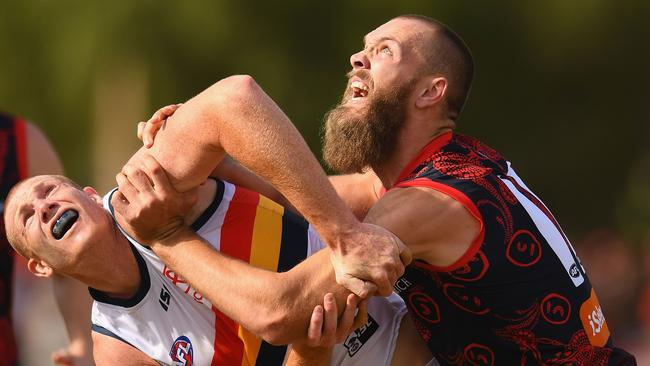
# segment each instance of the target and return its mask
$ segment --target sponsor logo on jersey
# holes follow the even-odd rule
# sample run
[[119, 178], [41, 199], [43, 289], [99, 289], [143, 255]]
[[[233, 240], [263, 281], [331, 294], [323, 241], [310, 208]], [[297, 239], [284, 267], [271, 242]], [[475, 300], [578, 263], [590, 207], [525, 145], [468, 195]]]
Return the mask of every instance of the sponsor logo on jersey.
[[394, 286], [394, 291], [398, 294], [399, 294], [403, 291], [407, 290], [412, 284], [411, 282], [404, 278], [399, 278], [401, 279], [398, 279]]
[[577, 265], [574, 263], [570, 266], [569, 271], [569, 273], [572, 278], [577, 278], [580, 276], [580, 272]]
[[368, 314], [368, 321], [365, 325], [351, 333], [345, 341], [344, 345], [347, 350], [350, 357], [353, 357], [361, 348], [372, 336], [379, 328], [379, 324]]
[[167, 311], [169, 307], [171, 299], [171, 294], [165, 285], [163, 283], [163, 285], [160, 292], [159, 299], [159, 303], [164, 310]]
[[609, 339], [610, 333], [607, 325], [600, 305], [594, 290], [591, 290], [591, 296], [580, 306], [580, 317], [585, 331], [592, 345], [601, 347], [605, 345]]
[[193, 366], [193, 348], [191, 342], [188, 337], [184, 336], [179, 336], [175, 341], [172, 346], [169, 354], [173, 362], [173, 366]]

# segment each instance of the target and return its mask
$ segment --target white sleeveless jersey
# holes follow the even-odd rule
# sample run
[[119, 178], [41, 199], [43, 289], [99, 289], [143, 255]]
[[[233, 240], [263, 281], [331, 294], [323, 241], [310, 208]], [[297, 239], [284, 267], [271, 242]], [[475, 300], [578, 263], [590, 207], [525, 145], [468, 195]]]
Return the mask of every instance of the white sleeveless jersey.
[[[115, 299], [90, 288], [94, 301], [92, 312], [93, 331], [116, 338], [136, 348], [163, 365], [217, 365], [221, 366], [264, 365], [282, 365], [286, 352], [286, 346], [272, 346], [249, 332], [224, 315], [182, 278], [172, 271], [148, 248], [128, 237], [140, 271], [141, 283], [136, 294], [130, 299]], [[192, 226], [196, 232], [216, 249], [260, 267], [275, 271], [286, 271], [308, 256], [325, 247], [315, 230], [302, 219], [261, 195], [226, 182], [217, 182], [217, 193], [211, 205]], [[406, 311], [405, 305], [396, 294], [388, 298], [372, 298], [369, 302], [369, 323], [350, 335], [344, 343], [335, 347], [331, 365], [389, 365], [392, 358], [400, 322]], [[115, 190], [104, 196], [104, 207], [112, 213], [109, 199]]]

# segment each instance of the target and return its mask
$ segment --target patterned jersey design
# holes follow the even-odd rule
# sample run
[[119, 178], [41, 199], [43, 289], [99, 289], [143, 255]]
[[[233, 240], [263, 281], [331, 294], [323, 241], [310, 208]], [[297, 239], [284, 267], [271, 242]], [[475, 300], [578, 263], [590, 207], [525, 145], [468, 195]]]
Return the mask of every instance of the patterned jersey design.
[[565, 235], [548, 209], [524, 184], [507, 161], [497, 151], [470, 137], [448, 133], [433, 140], [415, 161], [406, 168], [395, 187], [428, 187], [447, 194], [461, 202], [482, 224], [481, 232], [463, 257], [451, 267], [441, 269], [418, 260], [408, 267], [403, 279], [411, 285], [400, 291], [414, 319], [419, 333], [442, 365], [636, 365], [634, 358], [624, 351], [613, 346], [602, 311], [584, 269]]
[[0, 113], [0, 366], [10, 366], [16, 362], [17, 354], [15, 341], [11, 324], [12, 282], [12, 276], [14, 265], [14, 252], [7, 240], [3, 222], [4, 202], [11, 187], [26, 176], [25, 161], [24, 122], [20, 119]]

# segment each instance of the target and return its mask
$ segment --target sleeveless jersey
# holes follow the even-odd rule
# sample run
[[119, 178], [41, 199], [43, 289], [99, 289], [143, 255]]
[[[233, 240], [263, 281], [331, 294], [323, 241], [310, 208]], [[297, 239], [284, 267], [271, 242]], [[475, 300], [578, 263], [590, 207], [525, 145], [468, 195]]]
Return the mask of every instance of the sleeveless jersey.
[[414, 319], [419, 333], [441, 365], [632, 365], [636, 362], [631, 355], [613, 346], [603, 312], [585, 271], [564, 233], [547, 207], [530, 191], [505, 159], [493, 149], [470, 137], [448, 133], [431, 141], [416, 159], [405, 168], [394, 187], [427, 187], [446, 194], [458, 201], [480, 222], [480, 233], [463, 256], [450, 267], [439, 268], [419, 260], [410, 265], [396, 286]]
[[9, 243], [6, 236], [3, 218], [4, 208], [4, 201], [11, 187], [27, 176], [26, 150], [25, 127], [24, 120], [0, 113], [0, 356], [0, 366], [7, 366], [14, 365], [17, 361], [17, 351], [12, 327], [11, 318], [12, 289], [14, 261], [14, 252]]
[[[130, 344], [163, 365], [217, 365], [222, 366], [263, 365], [267, 366], [282, 365], [287, 346], [272, 346], [255, 336], [220, 312], [182, 278], [171, 270], [150, 250], [125, 234], [129, 240], [140, 271], [141, 285], [135, 296], [127, 300], [117, 300], [90, 288], [94, 301], [92, 314], [93, 330]], [[217, 250], [267, 270], [286, 271], [325, 246], [314, 230], [304, 219], [287, 211], [281, 206], [259, 194], [219, 180], [215, 200], [191, 227]], [[369, 303], [369, 321], [366, 326], [352, 333], [344, 343], [335, 347], [332, 364], [349, 365], [386, 365], [391, 361], [400, 322], [406, 311], [405, 304], [396, 294], [389, 298], [377, 298]], [[115, 190], [104, 197], [104, 207], [111, 212], [110, 197]]]

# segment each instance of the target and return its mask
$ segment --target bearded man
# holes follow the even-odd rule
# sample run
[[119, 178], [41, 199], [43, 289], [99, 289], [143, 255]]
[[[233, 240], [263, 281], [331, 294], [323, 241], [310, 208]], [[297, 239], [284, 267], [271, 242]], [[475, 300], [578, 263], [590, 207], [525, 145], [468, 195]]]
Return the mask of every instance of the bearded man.
[[[470, 51], [458, 35], [437, 20], [417, 15], [396, 17], [365, 36], [363, 50], [350, 57], [352, 69], [343, 99], [326, 117], [323, 157], [334, 170], [349, 175], [333, 178], [338, 192], [357, 215], [394, 233], [407, 245], [416, 259], [397, 283], [396, 290], [404, 299], [421, 337], [442, 365], [474, 364], [495, 365], [536, 364], [635, 365], [634, 357], [614, 346], [600, 305], [584, 269], [566, 236], [549, 210], [526, 186], [507, 160], [496, 151], [476, 139], [453, 132], [469, 92], [474, 72], [474, 63]], [[178, 255], [178, 241], [192, 241], [187, 235], [174, 234], [159, 240], [168, 258]], [[179, 264], [177, 270], [192, 272], [191, 266]]]

